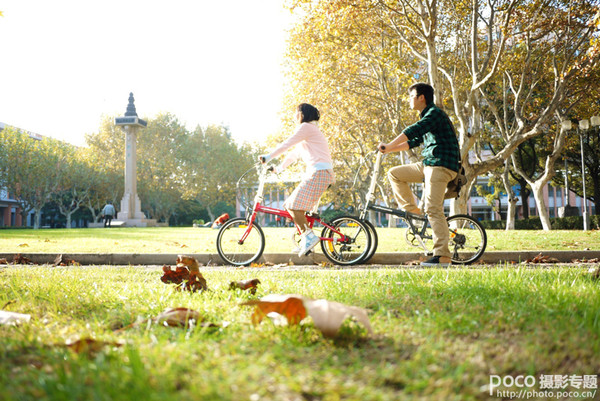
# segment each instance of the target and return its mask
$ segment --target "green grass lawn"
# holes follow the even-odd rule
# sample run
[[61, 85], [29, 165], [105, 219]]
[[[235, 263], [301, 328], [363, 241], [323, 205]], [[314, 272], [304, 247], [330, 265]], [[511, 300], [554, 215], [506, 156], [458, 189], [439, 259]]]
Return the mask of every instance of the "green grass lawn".
[[[588, 275], [586, 266], [531, 268], [498, 265], [475, 269], [313, 269], [269, 270], [262, 268], [202, 270], [211, 291], [193, 294], [177, 292], [159, 280], [162, 273], [158, 268], [13, 266], [0, 268], [0, 309], [32, 315], [31, 322], [15, 327], [0, 325], [0, 400], [449, 400], [495, 400], [497, 393], [489, 394], [490, 375], [531, 375], [539, 382], [540, 375], [598, 375], [600, 371], [600, 283]], [[326, 299], [367, 308], [375, 334], [369, 338], [362, 327], [347, 321], [338, 340], [325, 339], [307, 317], [301, 326], [277, 327], [268, 319], [256, 327], [251, 324], [252, 308], [239, 305], [246, 300], [270, 294], [292, 294]], [[198, 311], [216, 327], [171, 328], [149, 323], [115, 332], [141, 318], [152, 318], [168, 307], [187, 307]], [[121, 347], [107, 346], [94, 353], [76, 353], [63, 346], [68, 340], [90, 338], [111, 343], [125, 343]], [[261, 283], [255, 296], [240, 290], [228, 290], [230, 281], [259, 277]], [[128, 243], [127, 230], [110, 230], [111, 240]], [[181, 230], [193, 237], [194, 230]], [[519, 391], [514, 387], [494, 389]]]
[[[100, 229], [80, 229], [0, 230], [0, 253], [167, 253], [171, 254], [186, 253], [216, 253], [215, 241], [218, 231], [208, 228], [122, 228]], [[571, 250], [600, 249], [600, 231], [540, 231], [518, 230], [513, 231], [495, 230], [488, 230], [488, 251], [547, 250]], [[413, 252], [418, 250], [405, 243], [405, 228], [378, 228], [379, 241], [378, 252]], [[289, 252], [292, 248], [291, 238], [294, 228], [268, 228], [264, 228], [266, 239], [265, 253], [276, 253]]]

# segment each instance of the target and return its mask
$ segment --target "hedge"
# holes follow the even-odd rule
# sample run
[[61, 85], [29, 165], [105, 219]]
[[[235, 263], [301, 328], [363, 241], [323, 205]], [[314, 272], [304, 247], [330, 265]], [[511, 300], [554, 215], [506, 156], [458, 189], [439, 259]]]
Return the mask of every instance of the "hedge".
[[[550, 218], [552, 229], [561, 230], [583, 230], [583, 216], [568, 216], [570, 217], [556, 218]], [[542, 230], [542, 225], [539, 217], [529, 218], [530, 219], [515, 220], [515, 229], [520, 230]], [[480, 223], [487, 229], [505, 229], [506, 225], [506, 221], [502, 220], [498, 220], [494, 221], [481, 221]], [[600, 215], [593, 215], [589, 217], [588, 225], [590, 229], [600, 229]]]

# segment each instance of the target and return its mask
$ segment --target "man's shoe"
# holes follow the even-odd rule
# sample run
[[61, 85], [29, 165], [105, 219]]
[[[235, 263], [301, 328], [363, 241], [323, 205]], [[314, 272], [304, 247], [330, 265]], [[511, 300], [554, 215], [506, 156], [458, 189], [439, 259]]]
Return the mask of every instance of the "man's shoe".
[[300, 251], [298, 252], [298, 256], [303, 256], [309, 253], [320, 241], [319, 237], [318, 237], [310, 230], [303, 234], [300, 244]]
[[440, 262], [440, 256], [435, 256], [430, 259], [421, 263], [420, 265], [424, 267], [449, 267], [451, 263], [449, 262], [443, 262], [445, 263]]

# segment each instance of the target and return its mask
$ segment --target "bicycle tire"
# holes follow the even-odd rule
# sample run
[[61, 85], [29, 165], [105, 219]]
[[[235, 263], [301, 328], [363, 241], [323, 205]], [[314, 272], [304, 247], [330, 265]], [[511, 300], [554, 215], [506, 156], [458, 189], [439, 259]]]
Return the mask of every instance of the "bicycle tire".
[[362, 262], [366, 262], [370, 260], [372, 258], [376, 251], [378, 246], [378, 237], [375, 226], [368, 220], [363, 220], [363, 221], [369, 230], [369, 233], [371, 237], [371, 241], [369, 251], [364, 258]]
[[222, 260], [226, 263], [237, 266], [245, 266], [257, 261], [262, 256], [265, 246], [265, 237], [262, 228], [255, 222], [252, 223], [251, 231], [246, 238], [243, 244], [238, 243], [247, 229], [247, 222], [245, 218], [235, 218], [229, 220], [223, 224], [218, 233], [216, 243], [218, 253]]
[[453, 264], [470, 264], [478, 260], [483, 254], [487, 245], [487, 235], [485, 230], [480, 223], [469, 215], [458, 214], [449, 217], [447, 220], [450, 231], [449, 249], [452, 255], [451, 258]]
[[345, 241], [341, 241], [341, 235], [326, 226], [322, 232], [321, 237], [330, 239], [332, 240], [321, 240], [321, 249], [328, 260], [335, 264], [344, 266], [357, 264], [363, 261], [368, 254], [371, 248], [371, 237], [368, 226], [361, 219], [350, 216], [343, 216], [333, 219], [330, 226], [343, 234], [348, 239]]

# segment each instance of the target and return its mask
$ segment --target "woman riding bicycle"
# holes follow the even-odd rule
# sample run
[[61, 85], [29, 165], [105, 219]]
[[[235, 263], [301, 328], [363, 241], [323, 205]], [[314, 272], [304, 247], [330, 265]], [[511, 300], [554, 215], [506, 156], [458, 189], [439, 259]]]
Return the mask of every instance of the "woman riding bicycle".
[[259, 162], [265, 163], [280, 156], [289, 149], [294, 147], [293, 151], [289, 153], [280, 165], [274, 170], [279, 173], [300, 157], [306, 165], [306, 172], [301, 182], [284, 204], [284, 208], [288, 210], [301, 234], [299, 256], [305, 255], [319, 243], [319, 239], [312, 231], [305, 216], [306, 212], [313, 209], [318, 203], [321, 196], [329, 186], [335, 182], [331, 157], [327, 140], [318, 127], [318, 122], [320, 114], [317, 108], [307, 103], [302, 103], [296, 108], [295, 119], [299, 125], [294, 134], [268, 154], [259, 156]]

